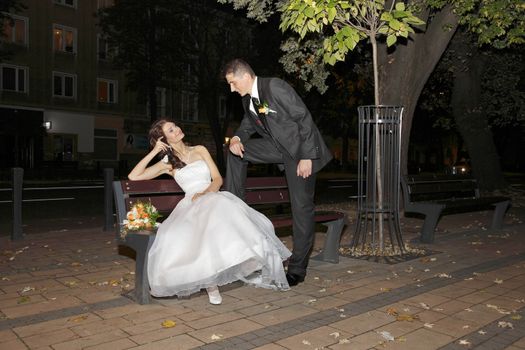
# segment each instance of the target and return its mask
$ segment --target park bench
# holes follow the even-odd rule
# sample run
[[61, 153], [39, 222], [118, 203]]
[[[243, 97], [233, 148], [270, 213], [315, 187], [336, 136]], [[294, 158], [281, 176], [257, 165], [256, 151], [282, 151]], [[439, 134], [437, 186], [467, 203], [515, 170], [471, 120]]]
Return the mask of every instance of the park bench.
[[[173, 179], [161, 179], [159, 180], [135, 181], [124, 180], [113, 182], [113, 189], [117, 221], [117, 238], [119, 245], [127, 246], [136, 252], [135, 275], [135, 289], [131, 293], [133, 298], [140, 304], [147, 304], [151, 302], [147, 272], [147, 260], [148, 252], [155, 239], [155, 231], [130, 232], [122, 239], [119, 224], [125, 219], [127, 211], [131, 208], [136, 201], [151, 202], [161, 213], [167, 216], [184, 196], [183, 192]], [[292, 225], [292, 218], [290, 214], [283, 213], [284, 207], [290, 202], [287, 184], [284, 177], [253, 177], [246, 180], [246, 203], [257, 208], [262, 207], [264, 213], [269, 216], [275, 228], [287, 227]], [[346, 216], [343, 212], [329, 211], [327, 212], [316, 212], [315, 221], [328, 227], [323, 251], [312, 259], [335, 263], [339, 262], [339, 244], [342, 231], [346, 221]], [[269, 210], [275, 212], [270, 215]]]
[[404, 207], [405, 213], [416, 213], [425, 215], [425, 220], [421, 230], [420, 242], [431, 243], [434, 241], [434, 233], [438, 222], [441, 216], [449, 214], [475, 211], [480, 210], [494, 209], [491, 228], [496, 229], [501, 227], [505, 213], [510, 203], [510, 198], [499, 196], [481, 197], [478, 185], [477, 180], [473, 178], [464, 176], [444, 176], [440, 175], [428, 176], [417, 175], [419, 176], [401, 176], [401, 184], [404, 200]]

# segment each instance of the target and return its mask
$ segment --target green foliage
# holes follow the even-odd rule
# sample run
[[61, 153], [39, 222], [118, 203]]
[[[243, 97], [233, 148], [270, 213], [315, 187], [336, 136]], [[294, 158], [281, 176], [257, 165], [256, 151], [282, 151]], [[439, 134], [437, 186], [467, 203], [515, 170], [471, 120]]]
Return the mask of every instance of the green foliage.
[[457, 0], [453, 1], [435, 0], [427, 0], [428, 5], [437, 9], [443, 9], [445, 5], [450, 4], [455, 14], [459, 15], [459, 23], [467, 27], [469, 31], [474, 32], [477, 36], [478, 45], [488, 45], [498, 48], [504, 48], [525, 43], [525, 3], [521, 0]]
[[[378, 33], [385, 36], [387, 45], [393, 46], [400, 38], [407, 38], [413, 27], [421, 23], [414, 17], [405, 17], [403, 12], [418, 13], [431, 8], [434, 12], [445, 11], [453, 11], [458, 17], [459, 22], [477, 35], [479, 45], [489, 45], [499, 48], [523, 44], [525, 35], [525, 3], [521, 0], [432, 0], [410, 1], [412, 9], [400, 2], [395, 4], [395, 8], [384, 8], [385, 1], [373, 0], [344, 1], [340, 0], [216, 0], [221, 3], [232, 3], [235, 9], [246, 9], [248, 18], [264, 21], [276, 11], [282, 11], [281, 28], [290, 28], [301, 37], [315, 40], [310, 36], [318, 36], [324, 39], [324, 45], [316, 54], [321, 56], [325, 62], [332, 64], [343, 60], [350, 50], [354, 49], [357, 43], [366, 37], [363, 33], [359, 19], [373, 18], [383, 24]], [[320, 70], [308, 68], [309, 74], [302, 72], [308, 65], [303, 63], [311, 58], [311, 53], [307, 52], [302, 64], [298, 64], [295, 72], [312, 80], [309, 84], [317, 87], [321, 91], [326, 90], [326, 85], [321, 80], [322, 74], [310, 74]], [[299, 58], [295, 55], [293, 60], [283, 58], [285, 62], [299, 61]], [[445, 31], [451, 25], [444, 24]], [[340, 33], [343, 27], [350, 27]], [[285, 50], [284, 57], [289, 54]]]
[[325, 37], [322, 50], [323, 60], [332, 66], [339, 61], [344, 61], [348, 51], [354, 50], [358, 43], [364, 39], [384, 35], [388, 46], [394, 45], [399, 37], [408, 38], [409, 34], [414, 32], [413, 27], [425, 23], [418, 18], [401, 2], [393, 2], [391, 7], [385, 8], [385, 0], [359, 0], [355, 1], [341, 0], [290, 0], [287, 6], [283, 7], [280, 27], [283, 31], [289, 29], [297, 33], [302, 39], [309, 33], [322, 33]]

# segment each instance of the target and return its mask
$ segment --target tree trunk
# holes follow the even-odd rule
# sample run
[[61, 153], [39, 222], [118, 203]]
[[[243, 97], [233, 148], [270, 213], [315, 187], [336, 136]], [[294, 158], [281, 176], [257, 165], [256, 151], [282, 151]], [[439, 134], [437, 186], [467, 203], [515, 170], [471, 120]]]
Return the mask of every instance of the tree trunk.
[[455, 121], [467, 148], [470, 157], [474, 176], [478, 181], [481, 189], [488, 190], [500, 189], [507, 186], [501, 170], [500, 160], [497, 152], [492, 133], [489, 127], [487, 115], [481, 108], [481, 82], [485, 64], [483, 56], [479, 53], [475, 45], [463, 31], [458, 31], [451, 46], [455, 51], [456, 61], [454, 75], [454, 81], [452, 93], [452, 108]]
[[394, 49], [387, 49], [384, 43], [379, 51], [380, 81], [380, 99], [382, 104], [404, 106], [402, 125], [401, 160], [401, 174], [407, 174], [408, 154], [408, 148], [410, 137], [410, 132], [415, 109], [417, 103], [422, 90], [428, 79], [441, 57], [457, 28], [458, 20], [452, 11], [450, 5], [446, 7], [432, 17], [429, 17], [429, 9], [417, 15], [427, 22], [424, 32], [413, 34], [414, 40], [408, 40], [406, 44], [399, 43]]

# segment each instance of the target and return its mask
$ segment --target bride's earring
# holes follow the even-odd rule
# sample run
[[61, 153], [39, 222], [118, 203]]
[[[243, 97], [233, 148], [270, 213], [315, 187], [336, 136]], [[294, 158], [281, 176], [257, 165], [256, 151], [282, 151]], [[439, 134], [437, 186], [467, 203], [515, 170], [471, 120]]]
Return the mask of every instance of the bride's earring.
[[210, 287], [206, 288], [207, 294], [208, 292], [209, 302], [214, 305], [218, 305], [222, 303], [222, 298], [220, 294], [219, 290], [217, 286], [212, 286], [214, 287]]

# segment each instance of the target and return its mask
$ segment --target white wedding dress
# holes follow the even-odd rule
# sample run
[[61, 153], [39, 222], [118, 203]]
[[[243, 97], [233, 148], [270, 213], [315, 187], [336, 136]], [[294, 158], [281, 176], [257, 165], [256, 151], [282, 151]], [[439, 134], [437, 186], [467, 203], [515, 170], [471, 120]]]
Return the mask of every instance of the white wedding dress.
[[267, 217], [250, 207], [237, 197], [229, 192], [208, 193], [194, 201], [190, 200], [194, 194], [205, 190], [211, 182], [210, 171], [205, 161], [199, 160], [189, 164], [175, 172], [175, 180], [185, 192], [185, 198], [181, 200], [173, 211], [160, 226], [148, 256], [148, 277], [152, 295], [157, 297], [172, 296], [187, 296], [204, 288], [216, 285], [220, 286], [239, 280], [258, 287], [285, 290], [289, 289], [282, 263], [292, 254], [275, 235], [273, 225]]

